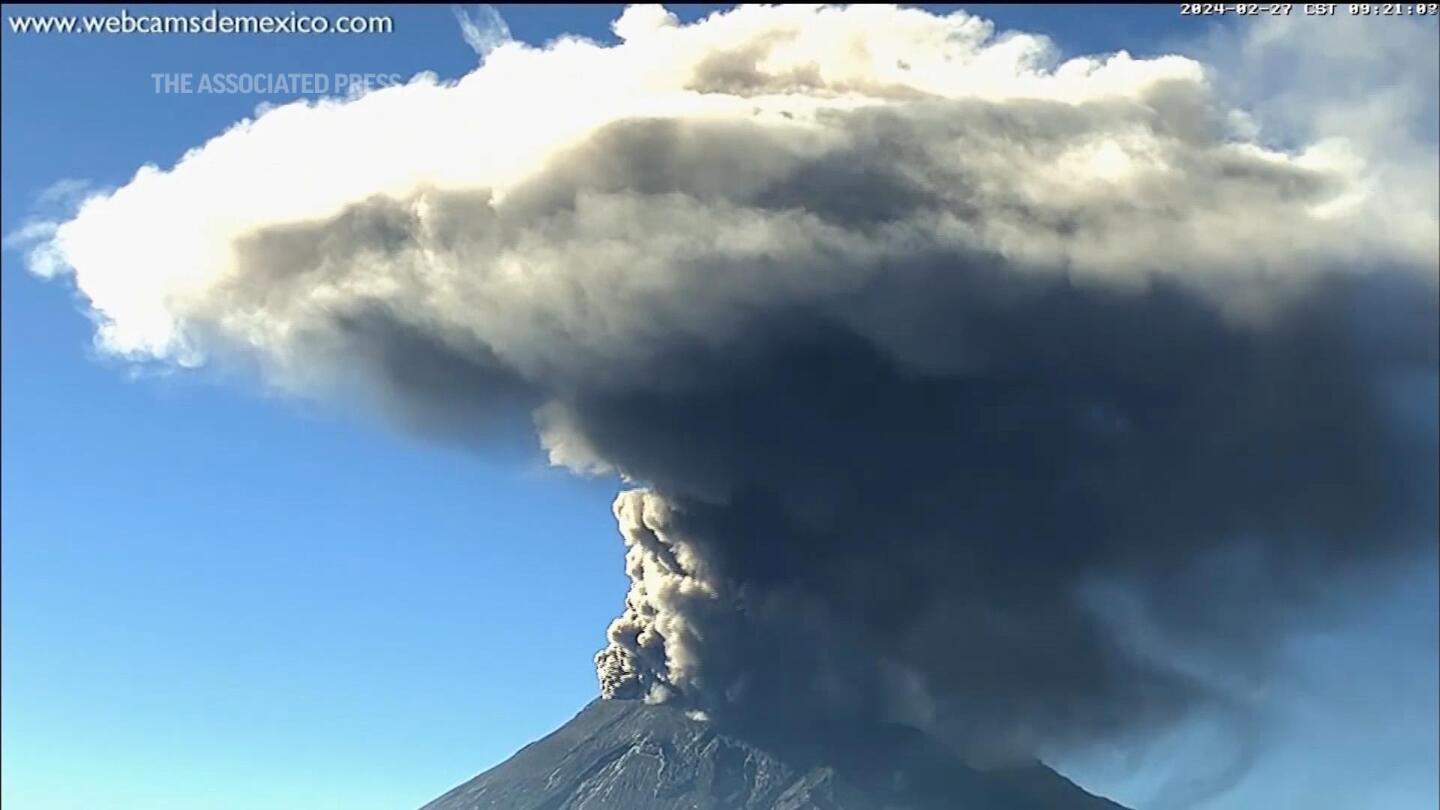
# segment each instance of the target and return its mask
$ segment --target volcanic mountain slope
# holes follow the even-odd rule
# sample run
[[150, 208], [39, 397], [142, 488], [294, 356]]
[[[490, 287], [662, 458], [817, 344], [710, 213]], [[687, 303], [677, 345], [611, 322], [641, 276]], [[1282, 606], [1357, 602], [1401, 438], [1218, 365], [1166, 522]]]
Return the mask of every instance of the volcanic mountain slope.
[[560, 729], [519, 751], [512, 758], [428, 803], [422, 810], [788, 810], [1123, 810], [1118, 804], [1093, 796], [1041, 764], [1004, 771], [976, 771], [932, 741], [909, 729], [882, 728], [842, 744], [761, 744], [670, 707], [625, 700], [595, 700]]

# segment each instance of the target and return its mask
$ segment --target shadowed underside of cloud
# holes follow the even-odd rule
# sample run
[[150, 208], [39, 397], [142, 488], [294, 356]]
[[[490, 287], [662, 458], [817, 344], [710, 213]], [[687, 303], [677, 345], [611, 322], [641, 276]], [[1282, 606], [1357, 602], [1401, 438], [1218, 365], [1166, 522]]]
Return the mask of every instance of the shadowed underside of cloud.
[[1137, 643], [1126, 627], [1144, 626], [1247, 677], [1261, 677], [1274, 638], [1346, 592], [1346, 572], [1386, 563], [1434, 544], [1434, 411], [1437, 363], [1435, 201], [1406, 189], [1402, 207], [1377, 178], [1395, 173], [1357, 132], [1273, 150], [1225, 102], [1205, 68], [1183, 57], [1057, 60], [1042, 37], [996, 36], [976, 17], [883, 8], [743, 8], [684, 27], [658, 8], [632, 8], [617, 22], [618, 46], [563, 39], [538, 50], [511, 41], [490, 50], [484, 67], [450, 85], [421, 80], [349, 101], [279, 107], [208, 142], [167, 172], [149, 167], [116, 192], [91, 198], [36, 249], [37, 270], [70, 272], [98, 316], [100, 345], [120, 355], [180, 362], [257, 360], [272, 386], [321, 397], [355, 386], [399, 425], [442, 439], [475, 443], [504, 415], [530, 411], [551, 461], [584, 473], [618, 473], [637, 485], [615, 501], [632, 589], [597, 661], [604, 694], [677, 702], [775, 730], [903, 720], [984, 759], [1032, 755], [1048, 746], [1149, 731], [1226, 698], [1182, 659]]

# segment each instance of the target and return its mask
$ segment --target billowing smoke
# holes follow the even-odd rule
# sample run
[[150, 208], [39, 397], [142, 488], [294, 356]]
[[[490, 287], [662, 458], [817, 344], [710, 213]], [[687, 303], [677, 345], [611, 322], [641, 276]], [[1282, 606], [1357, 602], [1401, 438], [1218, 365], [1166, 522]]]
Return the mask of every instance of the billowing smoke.
[[[240, 124], [165, 170], [146, 167], [125, 187], [90, 199], [33, 253], [37, 271], [71, 273], [97, 319], [99, 345], [121, 356], [181, 363], [254, 363], [270, 385], [304, 395], [363, 400], [406, 427], [443, 440], [480, 443], [512, 413], [530, 413], [552, 463], [632, 483], [615, 502], [632, 587], [597, 662], [604, 695], [680, 702], [718, 717], [810, 732], [871, 721], [905, 721], [982, 757], [1033, 753], [1048, 745], [1142, 732], [1225, 698], [1192, 663], [1219, 659], [1241, 679], [1260, 676], [1277, 635], [1326, 611], [1350, 577], [1435, 544], [1438, 212], [1433, 161], [1400, 165], [1355, 133], [1306, 132], [1300, 144], [1266, 136], [1264, 111], [1234, 111], [1210, 71], [1186, 57], [1058, 59], [1044, 38], [995, 34], [980, 18], [883, 7], [738, 9], [687, 26], [657, 7], [633, 7], [615, 24], [618, 46], [565, 38], [540, 49], [509, 41], [488, 52], [483, 68], [451, 84], [425, 78], [356, 99], [284, 106]], [[1287, 22], [1255, 25], [1282, 42]]]

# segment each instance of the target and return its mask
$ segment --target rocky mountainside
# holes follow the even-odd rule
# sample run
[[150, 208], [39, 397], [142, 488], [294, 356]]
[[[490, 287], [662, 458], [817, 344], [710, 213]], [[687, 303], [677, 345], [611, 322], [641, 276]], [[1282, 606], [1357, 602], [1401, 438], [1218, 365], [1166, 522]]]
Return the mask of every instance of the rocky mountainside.
[[754, 738], [690, 717], [678, 709], [622, 700], [596, 700], [558, 730], [519, 751], [513, 757], [425, 805], [426, 810], [780, 810], [1126, 810], [1118, 804], [1089, 794], [1043, 765], [1000, 771], [980, 771], [967, 767], [952, 754], [913, 730], [893, 727], [876, 729], [842, 743], [755, 742]]

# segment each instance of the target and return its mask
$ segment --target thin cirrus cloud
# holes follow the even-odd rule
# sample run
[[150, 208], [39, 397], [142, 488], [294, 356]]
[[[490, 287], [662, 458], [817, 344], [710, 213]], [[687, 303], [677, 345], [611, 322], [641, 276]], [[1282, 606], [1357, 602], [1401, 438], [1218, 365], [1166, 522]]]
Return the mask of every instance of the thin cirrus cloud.
[[462, 6], [453, 6], [452, 10], [461, 29], [462, 35], [467, 45], [482, 59], [499, 46], [512, 39], [507, 23], [493, 6], [482, 4], [472, 10]]

